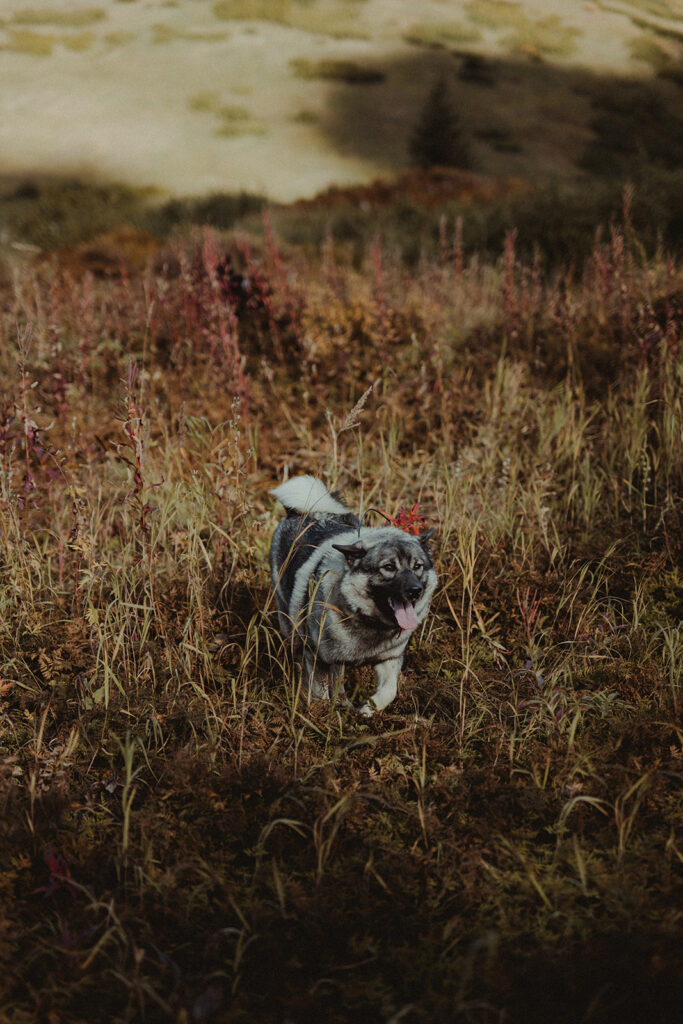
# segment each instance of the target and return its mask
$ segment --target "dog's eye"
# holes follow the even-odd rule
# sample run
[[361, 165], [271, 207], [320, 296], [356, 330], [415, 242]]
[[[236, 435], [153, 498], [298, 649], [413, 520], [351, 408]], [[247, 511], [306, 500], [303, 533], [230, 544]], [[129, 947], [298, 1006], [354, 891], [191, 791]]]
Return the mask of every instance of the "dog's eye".
[[422, 561], [415, 561], [412, 566], [413, 572], [417, 573], [417, 574], [421, 573], [424, 567]]
[[394, 563], [387, 562], [381, 565], [381, 570], [385, 572], [395, 573], [396, 567]]

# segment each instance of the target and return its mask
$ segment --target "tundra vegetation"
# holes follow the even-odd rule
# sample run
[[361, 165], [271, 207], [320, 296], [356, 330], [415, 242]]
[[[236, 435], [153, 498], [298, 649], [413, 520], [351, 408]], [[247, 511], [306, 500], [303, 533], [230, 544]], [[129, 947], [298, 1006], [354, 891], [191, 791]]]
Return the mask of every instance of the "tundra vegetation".
[[[681, 992], [681, 859], [682, 689], [683, 279], [675, 257], [662, 247], [645, 251], [633, 226], [633, 195], [626, 190], [621, 217], [603, 225], [587, 255], [549, 263], [512, 229], [492, 258], [463, 247], [463, 222], [443, 216], [432, 246], [408, 262], [382, 237], [350, 249], [328, 232], [319, 245], [285, 245], [266, 212], [261, 235], [200, 229], [164, 243], [144, 270], [121, 262], [98, 274], [60, 255], [7, 271], [0, 286], [0, 547], [3, 569], [0, 585], [0, 907], [0, 1019], [7, 1022], [242, 1021], [571, 1022], [670, 1021]], [[370, 721], [334, 704], [307, 703], [298, 656], [279, 637], [268, 581], [267, 544], [279, 513], [268, 492], [287, 472], [313, 472], [359, 508], [413, 508], [433, 527], [440, 582], [428, 621], [410, 646], [397, 701]], [[360, 669], [349, 686], [357, 705], [372, 683]]]

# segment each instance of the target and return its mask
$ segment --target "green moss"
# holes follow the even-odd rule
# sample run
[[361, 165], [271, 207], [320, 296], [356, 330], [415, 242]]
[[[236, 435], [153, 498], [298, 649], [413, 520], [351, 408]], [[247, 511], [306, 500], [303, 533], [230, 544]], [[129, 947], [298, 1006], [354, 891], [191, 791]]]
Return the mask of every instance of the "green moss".
[[303, 109], [292, 115], [291, 120], [296, 123], [305, 124], [314, 124], [318, 122], [319, 116], [316, 112], [309, 109]]
[[267, 130], [266, 124], [260, 121], [237, 118], [225, 117], [220, 125], [215, 129], [214, 134], [220, 137], [227, 138], [237, 138], [243, 136], [258, 136], [266, 134]]
[[261, 135], [266, 133], [266, 125], [262, 122], [254, 119], [251, 111], [245, 106], [237, 104], [226, 104], [218, 92], [206, 91], [194, 95], [189, 102], [190, 108], [200, 113], [210, 113], [219, 119], [220, 123], [215, 130], [215, 134], [222, 137], [231, 138], [246, 135]]
[[163, 44], [177, 41], [200, 42], [206, 42], [211, 43], [225, 40], [230, 37], [227, 32], [215, 32], [183, 31], [167, 25], [161, 24], [156, 24], [152, 26], [154, 35], [152, 41], [156, 44]]
[[406, 42], [416, 45], [439, 48], [445, 48], [451, 46], [460, 46], [464, 44], [476, 42], [481, 39], [481, 33], [476, 29], [461, 24], [449, 23], [424, 22], [414, 24], [402, 34]]
[[25, 30], [8, 30], [6, 41], [0, 45], [0, 50], [4, 50], [34, 56], [51, 56], [54, 46], [59, 40], [59, 37]]
[[311, 60], [301, 58], [290, 60], [290, 66], [297, 77], [308, 79], [314, 79], [337, 81], [349, 84], [373, 84], [383, 81], [385, 77], [384, 73], [378, 69], [360, 65], [356, 62], [349, 60], [331, 59]]
[[60, 44], [75, 52], [83, 52], [90, 48], [96, 40], [95, 34], [88, 32], [83, 32], [75, 35], [61, 36], [59, 40]]
[[96, 36], [90, 32], [82, 32], [75, 34], [59, 34], [35, 32], [28, 30], [22, 30], [8, 29], [6, 41], [0, 45], [0, 50], [22, 53], [33, 56], [50, 56], [53, 52], [55, 46], [60, 45], [75, 52], [83, 52], [89, 49], [96, 40]]
[[26, 25], [53, 25], [62, 28], [81, 28], [106, 20], [107, 16], [106, 11], [100, 8], [87, 8], [74, 11], [37, 10], [31, 9], [17, 12], [11, 19], [11, 23]]
[[252, 116], [249, 109], [242, 105], [224, 103], [222, 97], [216, 92], [208, 91], [195, 94], [189, 101], [190, 109], [200, 112], [212, 113], [228, 121], [248, 121]]
[[251, 120], [252, 116], [250, 110], [244, 106], [236, 105], [221, 105], [216, 111], [219, 116], [226, 121], [237, 122], [245, 122]]
[[364, 38], [369, 34], [359, 27], [357, 9], [359, 3], [340, 0], [319, 7], [315, 0], [220, 0], [212, 6], [215, 16], [223, 20], [248, 21], [266, 21], [312, 33], [327, 35], [336, 38]]
[[203, 91], [193, 95], [189, 101], [189, 105], [190, 109], [200, 112], [216, 112], [220, 106], [220, 98], [218, 93], [214, 91]]
[[519, 27], [528, 20], [524, 12], [522, 4], [518, 2], [508, 2], [508, 0], [470, 0], [465, 6], [469, 19], [491, 29], [514, 28]]
[[276, 21], [282, 22], [290, 11], [293, 5], [293, 0], [220, 0], [212, 6], [216, 17], [223, 20], [253, 20]]
[[108, 33], [103, 38], [104, 42], [112, 46], [122, 46], [127, 44], [136, 38], [135, 34], [127, 31], [118, 31], [120, 32]]

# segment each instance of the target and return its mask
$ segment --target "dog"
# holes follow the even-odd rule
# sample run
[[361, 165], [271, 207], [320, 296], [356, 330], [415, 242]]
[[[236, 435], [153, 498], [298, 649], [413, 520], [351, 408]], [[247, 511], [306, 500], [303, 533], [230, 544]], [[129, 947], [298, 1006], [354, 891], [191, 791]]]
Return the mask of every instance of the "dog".
[[270, 550], [270, 564], [280, 631], [284, 638], [294, 637], [303, 643], [305, 673], [310, 695], [326, 699], [335, 694], [343, 695], [343, 666], [372, 664], [377, 683], [375, 694], [358, 710], [367, 717], [384, 708], [395, 698], [405, 650], [411, 636], [427, 615], [438, 580], [428, 543], [433, 529], [414, 536], [394, 526], [367, 527], [317, 479], [310, 476], [300, 476], [285, 482], [272, 491], [287, 513], [275, 529]]

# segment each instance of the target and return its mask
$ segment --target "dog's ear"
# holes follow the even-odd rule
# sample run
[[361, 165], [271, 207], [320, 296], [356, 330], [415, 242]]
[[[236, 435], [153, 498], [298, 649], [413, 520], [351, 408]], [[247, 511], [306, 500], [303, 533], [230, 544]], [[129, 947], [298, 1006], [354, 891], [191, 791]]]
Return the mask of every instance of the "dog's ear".
[[425, 550], [428, 550], [428, 542], [434, 533], [435, 532], [434, 528], [431, 528], [418, 535], [418, 540]]
[[351, 567], [357, 565], [366, 553], [366, 549], [360, 541], [350, 545], [334, 544], [332, 546], [343, 554]]

